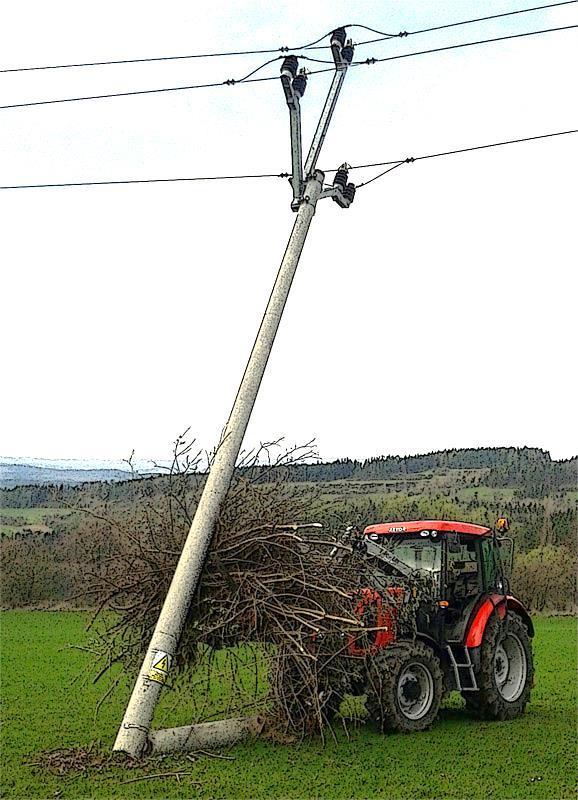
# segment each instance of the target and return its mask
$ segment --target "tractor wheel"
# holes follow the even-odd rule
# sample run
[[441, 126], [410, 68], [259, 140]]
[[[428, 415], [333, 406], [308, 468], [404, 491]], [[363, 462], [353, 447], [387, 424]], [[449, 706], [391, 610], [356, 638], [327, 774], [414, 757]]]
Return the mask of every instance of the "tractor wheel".
[[368, 682], [366, 688], [368, 714], [382, 732], [389, 730], [406, 733], [421, 731], [429, 727], [436, 719], [443, 693], [443, 677], [439, 660], [431, 648], [420, 641], [392, 644], [377, 653], [368, 666]]
[[488, 622], [481, 647], [481, 658], [480, 667], [476, 675], [479, 692], [463, 692], [467, 708], [481, 718], [503, 720], [512, 719], [524, 713], [532, 689], [534, 672], [531, 640], [524, 624], [518, 615], [508, 612], [503, 621], [495, 613]]

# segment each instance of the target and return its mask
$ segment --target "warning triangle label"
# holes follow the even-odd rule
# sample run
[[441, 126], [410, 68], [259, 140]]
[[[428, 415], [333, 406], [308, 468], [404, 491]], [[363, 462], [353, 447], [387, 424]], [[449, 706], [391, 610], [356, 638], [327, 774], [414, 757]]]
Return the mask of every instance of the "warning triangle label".
[[153, 662], [152, 668], [162, 672], [168, 673], [169, 669], [169, 658], [168, 654], [163, 654], [154, 664]]

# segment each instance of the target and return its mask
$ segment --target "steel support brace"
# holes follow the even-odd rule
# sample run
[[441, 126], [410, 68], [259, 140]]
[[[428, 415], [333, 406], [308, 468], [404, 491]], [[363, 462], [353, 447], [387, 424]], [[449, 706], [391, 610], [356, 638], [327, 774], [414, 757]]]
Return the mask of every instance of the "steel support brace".
[[337, 66], [318, 125], [311, 144], [304, 168], [304, 173], [306, 177], [312, 173], [316, 166], [317, 162], [331, 119], [347, 69], [348, 63]]

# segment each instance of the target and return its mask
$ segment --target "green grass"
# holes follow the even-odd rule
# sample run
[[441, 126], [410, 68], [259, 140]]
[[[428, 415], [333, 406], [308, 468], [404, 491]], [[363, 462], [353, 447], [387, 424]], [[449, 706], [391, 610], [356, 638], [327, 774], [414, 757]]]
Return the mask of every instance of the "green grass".
[[457, 496], [460, 501], [470, 501], [476, 496], [481, 503], [488, 502], [511, 502], [514, 497], [514, 489], [510, 488], [496, 488], [481, 486], [475, 486], [458, 489]]
[[45, 522], [45, 517], [63, 517], [68, 516], [74, 512], [68, 509], [45, 507], [36, 507], [32, 508], [0, 508], [0, 518], [3, 520], [10, 520], [10, 522], [3, 522], [0, 526], [0, 534], [11, 534], [24, 528], [30, 528], [34, 530], [46, 532], [50, 531], [50, 527]]
[[[4, 612], [1, 622], [3, 795], [10, 798], [50, 798], [60, 791], [60, 798], [119, 797], [351, 798], [356, 797], [411, 798], [567, 798], [575, 796], [576, 664], [576, 622], [569, 618], [537, 619], [535, 647], [537, 674], [532, 701], [524, 717], [510, 722], [484, 724], [467, 716], [458, 697], [452, 697], [442, 712], [441, 720], [428, 732], [412, 736], [379, 736], [366, 725], [324, 746], [316, 740], [297, 745], [281, 745], [263, 741], [243, 743], [232, 749], [233, 762], [205, 758], [194, 764], [174, 757], [152, 767], [153, 772], [170, 771], [177, 765], [193, 773], [178, 784], [173, 778], [143, 781], [121, 785], [122, 781], [142, 774], [113, 767], [100, 773], [49, 775], [25, 763], [40, 750], [83, 745], [100, 739], [104, 748], [110, 747], [130, 689], [126, 683], [101, 709], [98, 719], [94, 719], [95, 703], [106, 687], [73, 681], [87, 661], [86, 653], [65, 646], [84, 642], [83, 615], [70, 612]], [[160, 726], [190, 722], [190, 703], [185, 695], [166, 692], [158, 718]]]
[[66, 516], [74, 512], [69, 509], [47, 507], [21, 508], [9, 508], [5, 507], [0, 510], [0, 515], [4, 517], [11, 517], [19, 524], [38, 524], [43, 522], [45, 516]]

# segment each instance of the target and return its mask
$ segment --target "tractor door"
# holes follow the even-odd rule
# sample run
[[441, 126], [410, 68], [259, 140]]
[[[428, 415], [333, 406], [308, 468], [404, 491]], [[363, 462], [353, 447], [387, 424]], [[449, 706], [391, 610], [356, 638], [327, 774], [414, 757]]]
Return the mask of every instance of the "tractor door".
[[484, 590], [484, 572], [482, 566], [482, 556], [479, 544], [479, 537], [462, 534], [449, 534], [446, 538], [445, 591], [445, 598], [447, 605], [445, 612], [445, 637], [449, 640], [461, 640], [469, 617]]
[[511, 562], [511, 550], [508, 556], [506, 552], [507, 543], [511, 543], [511, 540], [501, 540], [504, 542], [505, 558], [502, 559], [500, 548], [501, 542], [490, 535], [481, 539], [480, 545], [482, 569], [483, 592], [491, 593], [506, 594]]

